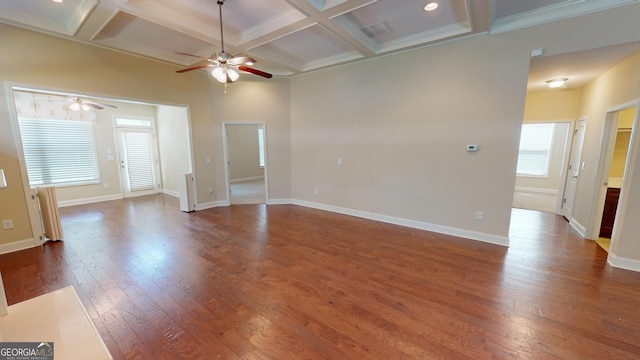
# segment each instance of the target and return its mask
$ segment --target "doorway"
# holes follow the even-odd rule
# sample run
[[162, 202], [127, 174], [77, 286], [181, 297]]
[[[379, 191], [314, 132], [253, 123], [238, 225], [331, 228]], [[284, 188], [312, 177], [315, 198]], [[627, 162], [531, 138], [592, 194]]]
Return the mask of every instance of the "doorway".
[[263, 122], [223, 122], [223, 137], [227, 194], [230, 205], [251, 204], [264, 204], [268, 202], [267, 168], [265, 138], [265, 126]]
[[[124, 198], [155, 194], [159, 193], [160, 183], [158, 165], [159, 163], [155, 132], [152, 128], [116, 127], [116, 137], [118, 144], [118, 153], [121, 181]], [[118, 118], [116, 121], [116, 126], [120, 126], [120, 120], [125, 120]], [[150, 126], [152, 120], [146, 120]]]
[[582, 118], [577, 121], [572, 135], [571, 148], [562, 199], [560, 214], [562, 215], [571, 223], [573, 218], [572, 216], [578, 179], [581, 167], [581, 157], [586, 125], [586, 119]]
[[601, 152], [601, 164], [599, 175], [600, 182], [598, 186], [597, 197], [598, 195], [597, 209], [594, 227], [597, 242], [604, 250], [608, 252], [615, 235], [615, 227], [618, 216], [618, 206], [624, 190], [624, 181], [627, 168], [633, 130], [638, 107], [632, 104], [608, 112], [604, 128]]

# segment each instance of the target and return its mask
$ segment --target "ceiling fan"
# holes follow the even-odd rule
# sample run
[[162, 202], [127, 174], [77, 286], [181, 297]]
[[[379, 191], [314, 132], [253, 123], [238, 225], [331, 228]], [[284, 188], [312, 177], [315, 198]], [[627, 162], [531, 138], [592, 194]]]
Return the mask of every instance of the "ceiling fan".
[[220, 28], [221, 42], [221, 51], [212, 55], [211, 57], [207, 58], [200, 56], [181, 52], [177, 52], [177, 54], [199, 58], [203, 60], [202, 64], [175, 71], [181, 73], [211, 67], [215, 67], [212, 72], [213, 77], [218, 81], [225, 84], [225, 95], [227, 91], [227, 85], [236, 81], [239, 77], [238, 70], [250, 73], [267, 78], [271, 78], [272, 74], [253, 68], [246, 66], [255, 64], [256, 60], [247, 56], [232, 56], [225, 51], [224, 46], [224, 41], [222, 15], [222, 6], [226, 0], [216, 0], [219, 7]]
[[77, 111], [81, 110], [87, 111], [91, 109], [101, 110], [106, 107], [117, 108], [117, 106], [109, 104], [101, 103], [86, 98], [78, 97], [69, 97], [67, 101], [69, 109], [73, 111]]

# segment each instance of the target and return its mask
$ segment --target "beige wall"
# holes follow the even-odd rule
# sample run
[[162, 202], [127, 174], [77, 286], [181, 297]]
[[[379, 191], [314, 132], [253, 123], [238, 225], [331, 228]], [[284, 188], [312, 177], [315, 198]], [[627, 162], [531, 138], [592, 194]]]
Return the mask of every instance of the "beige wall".
[[[519, 133], [522, 121], [529, 59], [528, 51], [504, 45], [511, 42], [510, 37], [481, 35], [449, 43], [297, 77], [291, 80], [293, 198], [301, 200], [448, 227], [507, 239], [512, 202]], [[478, 153], [466, 152], [466, 144], [479, 144]], [[484, 211], [484, 221], [475, 220], [476, 211]], [[342, 167], [337, 164], [337, 158], [344, 160]]]
[[159, 149], [161, 164], [161, 174], [163, 191], [175, 195], [179, 193], [179, 173], [191, 173], [191, 159], [190, 128], [188, 116], [188, 109], [184, 107], [166, 106], [157, 106], [157, 129]]
[[[268, 195], [269, 201], [285, 201], [291, 199], [291, 180], [290, 119], [289, 80], [273, 78], [269, 80], [265, 80], [247, 75], [243, 76], [242, 80], [231, 85], [227, 95], [223, 95], [223, 85], [219, 83], [214, 84], [212, 88], [212, 104], [214, 110], [213, 142], [216, 146], [216, 151], [213, 155], [216, 162], [222, 164], [223, 160], [222, 145], [222, 122], [265, 122], [266, 173], [268, 185]], [[225, 175], [223, 171], [218, 171], [215, 175], [214, 193], [218, 200], [229, 200], [224, 193]]]
[[[581, 113], [588, 117], [587, 130], [584, 143], [583, 158], [586, 162], [586, 167], [581, 174], [581, 179], [578, 185], [574, 217], [582, 224], [588, 227], [592, 227], [599, 224], [597, 216], [591, 219], [589, 210], [598, 205], [594, 199], [594, 194], [601, 191], [600, 181], [597, 177], [599, 152], [607, 109], [637, 100], [640, 96], [640, 53], [636, 53], [602, 75], [585, 88]], [[618, 229], [611, 246], [610, 256], [640, 261], [640, 246], [637, 235], [640, 231], [640, 209], [637, 204], [640, 204], [640, 178], [638, 162], [638, 141], [636, 137], [631, 153], [631, 164], [627, 174], [628, 181], [621, 197], [619, 208], [626, 216], [617, 216], [616, 225]]]
[[635, 118], [637, 108], [636, 107], [632, 107], [619, 111], [618, 118], [618, 128], [621, 129], [632, 129]]
[[582, 89], [557, 89], [553, 91], [537, 91], [527, 92], [524, 111], [524, 122], [558, 121], [565, 120], [575, 120], [579, 113], [582, 95]]
[[230, 179], [231, 181], [264, 176], [264, 170], [260, 166], [258, 135], [258, 131], [259, 125], [243, 124], [237, 124], [233, 125], [229, 124], [226, 126], [227, 132], [227, 138]]
[[628, 130], [624, 131], [619, 130], [616, 137], [613, 156], [609, 173], [609, 177], [621, 177], [624, 175], [624, 171], [626, 164], [628, 149], [630, 141], [631, 133], [632, 132]]
[[[634, 5], [497, 35], [484, 34], [448, 43], [295, 77], [291, 80], [292, 158], [293, 197], [302, 201], [349, 209], [497, 236], [507, 236], [515, 178], [515, 167], [520, 125], [523, 119], [571, 119], [591, 113], [582, 110], [582, 104], [591, 102], [579, 91], [560, 92], [561, 99], [548, 99], [560, 105], [561, 113], [546, 114], [544, 109], [527, 109], [526, 117], [524, 111], [529, 55], [531, 49], [544, 48], [547, 55], [551, 55], [640, 40], [640, 25], [637, 21], [640, 6]], [[598, 125], [594, 114], [589, 118], [586, 148], [597, 149], [585, 156], [589, 173], [597, 154]], [[581, 192], [578, 213], [588, 207], [589, 193]], [[470, 143], [478, 144], [481, 150], [476, 154], [465, 153], [464, 146]], [[628, 86], [624, 86], [616, 92], [627, 91], [627, 100], [638, 96]], [[593, 188], [593, 180], [586, 175], [585, 183], [578, 188]], [[485, 213], [485, 221], [475, 221], [474, 214], [479, 210]], [[607, 100], [596, 114], [613, 102]], [[343, 166], [337, 165], [337, 158], [343, 159]]]

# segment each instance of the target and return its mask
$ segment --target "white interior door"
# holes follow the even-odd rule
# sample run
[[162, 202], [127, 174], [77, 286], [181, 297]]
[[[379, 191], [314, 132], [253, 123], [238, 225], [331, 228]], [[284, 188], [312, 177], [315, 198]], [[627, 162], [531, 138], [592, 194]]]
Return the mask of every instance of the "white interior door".
[[119, 128], [116, 130], [118, 142], [121, 180], [125, 197], [130, 197], [147, 195], [159, 193], [159, 178], [157, 148], [153, 130], [143, 129], [135, 129]]
[[580, 165], [581, 155], [585, 131], [586, 119], [582, 119], [577, 121], [573, 136], [570, 158], [568, 169], [567, 178], [565, 184], [562, 212], [563, 216], [570, 221], [572, 217], [572, 211], [574, 206], [577, 183], [580, 170]]

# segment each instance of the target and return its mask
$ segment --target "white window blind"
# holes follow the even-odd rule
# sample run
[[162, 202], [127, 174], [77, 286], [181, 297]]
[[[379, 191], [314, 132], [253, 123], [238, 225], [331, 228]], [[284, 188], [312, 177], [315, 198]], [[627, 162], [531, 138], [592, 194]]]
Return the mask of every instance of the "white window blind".
[[64, 120], [19, 118], [19, 126], [30, 186], [47, 185], [67, 185], [99, 183], [99, 174], [95, 150], [92, 122], [84, 120]]
[[523, 124], [520, 142], [517, 169], [517, 175], [526, 176], [532, 176], [547, 177], [548, 174], [555, 124], [551, 123], [541, 123], [539, 124]]
[[155, 188], [153, 159], [152, 142], [152, 134], [145, 132], [127, 132], [123, 134], [125, 143], [127, 167], [130, 186], [130, 191], [150, 190]]

